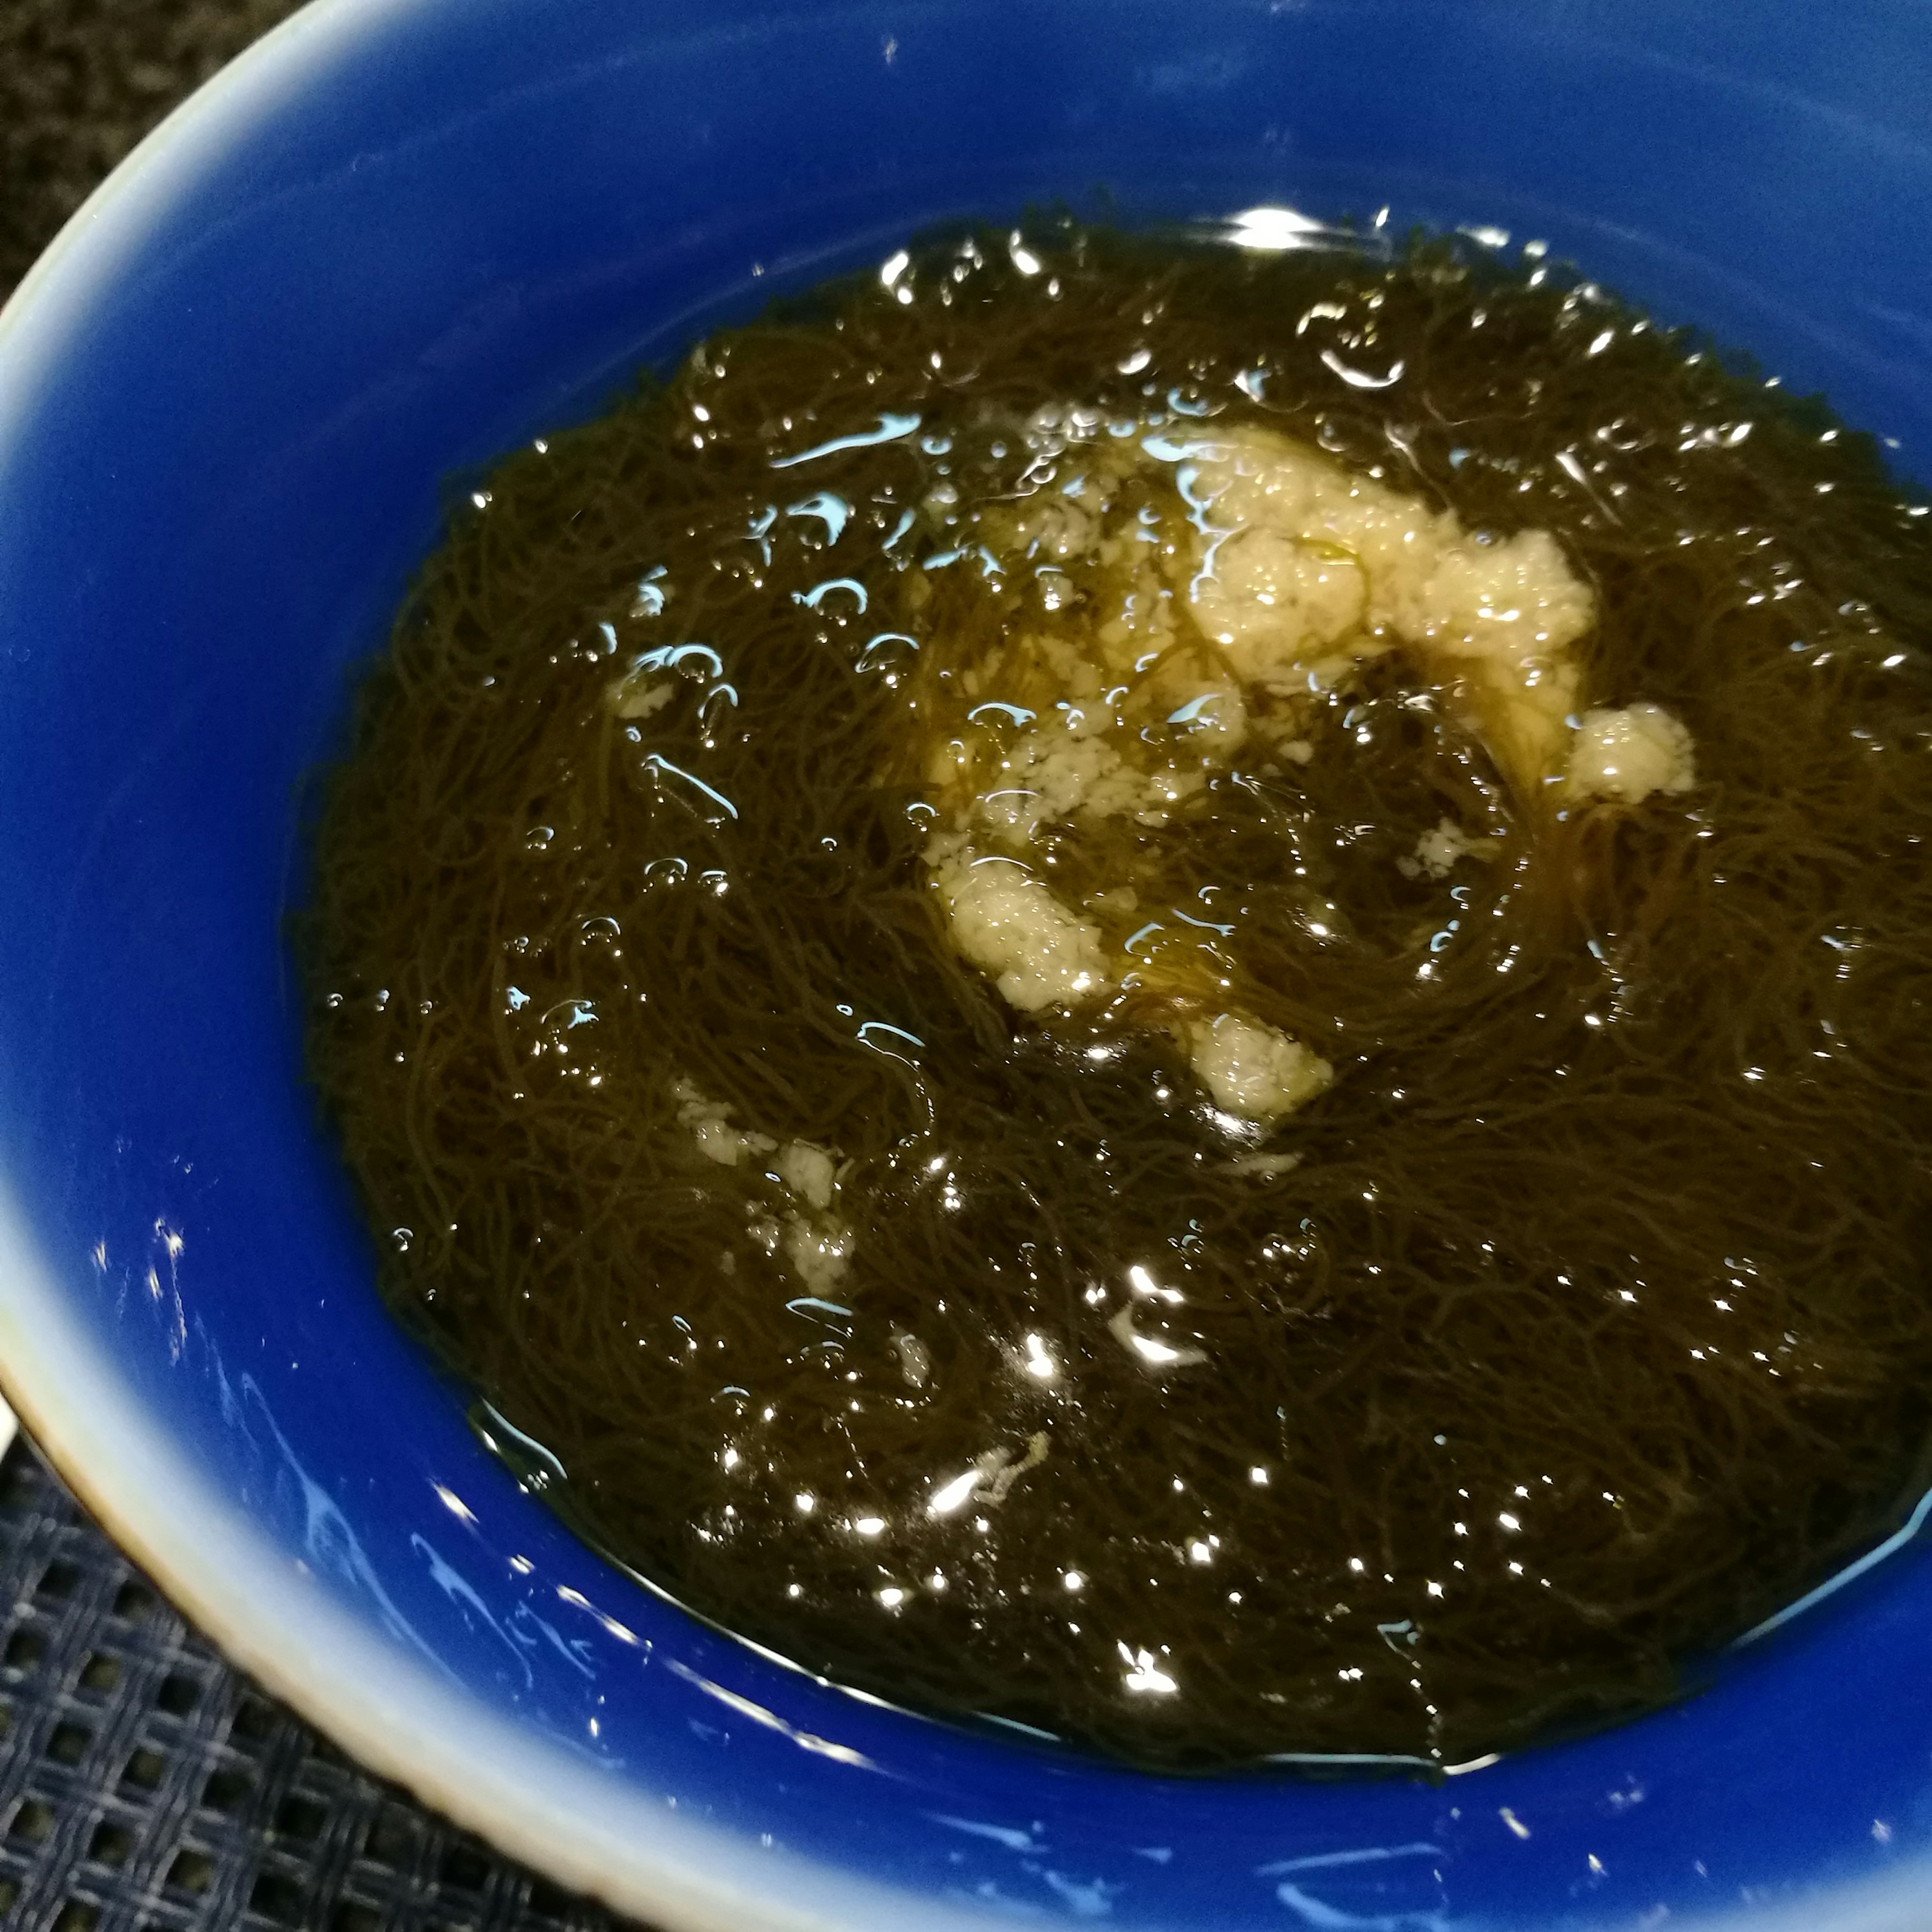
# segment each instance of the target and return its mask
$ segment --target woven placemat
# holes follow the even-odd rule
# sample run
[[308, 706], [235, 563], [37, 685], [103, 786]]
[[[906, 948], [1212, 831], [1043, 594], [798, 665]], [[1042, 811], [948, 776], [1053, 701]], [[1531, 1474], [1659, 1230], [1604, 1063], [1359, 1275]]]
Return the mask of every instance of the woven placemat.
[[[86, 1518], [29, 1447], [16, 1442], [0, 1468], [0, 1918], [10, 1932], [208, 1932], [240, 1925], [276, 1932], [609, 1932], [619, 1923], [598, 1906], [569, 1898], [356, 1768], [283, 1706], [225, 1666]], [[286, 0], [0, 0], [0, 299], [4, 298], [93, 187], [176, 102], [291, 10]]]
[[16, 1442], [0, 1474], [0, 1922], [24, 1932], [207, 1932], [238, 1926], [285, 1932], [614, 1932], [620, 1923], [599, 1906], [571, 1898], [354, 1766], [284, 1707], [226, 1666], [84, 1516], [28, 1444]]
[[169, 109], [263, 32], [295, 10], [295, 0], [0, 0], [0, 298], [9, 291], [93, 188]]

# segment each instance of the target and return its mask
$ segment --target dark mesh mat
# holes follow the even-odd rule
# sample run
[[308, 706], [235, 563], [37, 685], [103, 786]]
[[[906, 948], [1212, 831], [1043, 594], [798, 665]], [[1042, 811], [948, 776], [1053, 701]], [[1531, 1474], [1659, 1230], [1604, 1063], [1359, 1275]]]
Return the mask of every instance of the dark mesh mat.
[[108, 171], [176, 102], [295, 8], [294, 0], [0, 0], [0, 298], [20, 279], [56, 230]]
[[[395, 1790], [362, 1774], [285, 1708], [226, 1669], [84, 1517], [29, 1448], [16, 1442], [0, 1471], [0, 1919], [10, 1932], [202, 1932], [242, 1925], [268, 1932], [610, 1932], [618, 1922], [506, 1863]], [[0, 299], [103, 176], [176, 101], [291, 10], [284, 0], [0, 0]]]
[[273, 1932], [613, 1932], [620, 1922], [514, 1868], [394, 1789], [361, 1772], [288, 1710], [226, 1667], [88, 1520], [27, 1444], [17, 1442], [0, 1468], [0, 1916], [10, 1932], [206, 1932], [239, 1925]]

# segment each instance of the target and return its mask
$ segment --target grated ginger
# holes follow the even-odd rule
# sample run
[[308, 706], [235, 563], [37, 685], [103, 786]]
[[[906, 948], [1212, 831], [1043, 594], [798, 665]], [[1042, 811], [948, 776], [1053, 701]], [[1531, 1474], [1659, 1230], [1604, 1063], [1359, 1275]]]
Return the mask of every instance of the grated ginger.
[[992, 976], [1009, 1004], [1029, 1014], [1054, 1005], [1070, 1009], [1106, 989], [1111, 982], [1099, 928], [1064, 907], [1046, 886], [1015, 859], [978, 853], [959, 836], [940, 834], [931, 842], [926, 858], [946, 902], [952, 938], [965, 958]]
[[1570, 750], [1568, 775], [1570, 790], [1579, 798], [1598, 797], [1634, 805], [1657, 792], [1681, 794], [1695, 784], [1694, 754], [1690, 733], [1681, 722], [1663, 707], [1646, 702], [1619, 710], [1597, 709], [1583, 713]]
[[1181, 1031], [1192, 1070], [1219, 1106], [1228, 1112], [1259, 1122], [1274, 1120], [1294, 1110], [1330, 1085], [1334, 1076], [1332, 1066], [1314, 1052], [1276, 1028], [1240, 1016], [1226, 1015], [1187, 1022]]
[[1397, 860], [1398, 867], [1411, 878], [1423, 873], [1434, 880], [1448, 877], [1461, 858], [1482, 854], [1482, 847], [1453, 820], [1444, 818], [1436, 826], [1418, 836], [1413, 858]]
[[[1133, 936], [1124, 929], [1150, 876], [1144, 836], [1179, 824], [1246, 748], [1305, 764], [1308, 706], [1386, 652], [1404, 652], [1488, 752], [1530, 814], [1570, 797], [1636, 800], [1692, 782], [1689, 734], [1654, 705], [1576, 716], [1582, 672], [1575, 647], [1595, 620], [1595, 598], [1547, 531], [1472, 532], [1451, 512], [1347, 470], [1320, 450], [1258, 424], [1107, 423], [1100, 411], [1076, 404], [1037, 412], [1024, 431], [1045, 487], [962, 514], [974, 526], [981, 608], [1001, 611], [985, 646], [928, 675], [914, 711], [926, 736], [916, 761], [941, 816], [924, 856], [956, 946], [1021, 1013], [1069, 1012], [1109, 998], [1154, 1002], [1216, 1106], [1252, 1121], [1277, 1121], [1322, 1092], [1334, 1076], [1321, 1054], [1232, 1002], [1226, 970], [1186, 939], [1172, 944], [1152, 906]], [[1070, 908], [1042, 876], [1056, 827], [1104, 833], [1120, 854], [1118, 884]], [[1446, 819], [1399, 863], [1410, 877], [1442, 878], [1480, 845]], [[908, 607], [942, 618], [932, 569], [952, 567], [962, 539], [949, 535], [950, 549], [910, 580]], [[1155, 937], [1130, 956], [1130, 938]]]
[[1246, 680], [1292, 686], [1340, 658], [1354, 662], [1401, 644], [1411, 649], [1464, 709], [1511, 782], [1526, 792], [1558, 763], [1578, 680], [1570, 648], [1594, 622], [1594, 598], [1546, 532], [1530, 530], [1502, 539], [1466, 531], [1455, 515], [1345, 470], [1319, 452], [1264, 428], [1246, 426], [1204, 435], [1185, 446], [1194, 471], [1190, 495], [1207, 507], [1196, 532], [1196, 618]]
[[680, 1078], [670, 1088], [678, 1124], [692, 1133], [698, 1154], [719, 1166], [736, 1168], [743, 1163], [759, 1168], [767, 1186], [775, 1183], [793, 1204], [779, 1220], [754, 1200], [751, 1205], [751, 1231], [770, 1253], [782, 1253], [790, 1271], [810, 1294], [824, 1295], [838, 1286], [847, 1272], [854, 1239], [851, 1228], [832, 1212], [839, 1175], [838, 1156], [832, 1151], [802, 1139], [782, 1142], [773, 1136], [733, 1126], [730, 1106], [709, 1099], [688, 1078]]

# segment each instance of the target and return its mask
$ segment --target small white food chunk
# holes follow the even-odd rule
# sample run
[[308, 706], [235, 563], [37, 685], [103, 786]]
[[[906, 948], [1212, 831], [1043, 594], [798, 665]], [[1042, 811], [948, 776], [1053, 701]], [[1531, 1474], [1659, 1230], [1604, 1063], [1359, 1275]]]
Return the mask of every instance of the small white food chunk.
[[1594, 598], [1548, 532], [1532, 529], [1496, 541], [1465, 530], [1456, 517], [1371, 478], [1350, 474], [1319, 452], [1264, 428], [1234, 427], [1193, 446], [1195, 496], [1207, 501], [1211, 520], [1198, 537], [1194, 615], [1240, 677], [1265, 683], [1332, 685], [1352, 664], [1388, 648], [1387, 632], [1408, 644], [1458, 696], [1511, 782], [1527, 792], [1560, 762], [1565, 720], [1575, 699], [1576, 672], [1570, 649], [1594, 621]]
[[1635, 803], [1656, 792], [1679, 794], [1690, 790], [1696, 782], [1693, 742], [1687, 728], [1660, 706], [1642, 702], [1622, 709], [1594, 709], [1583, 714], [1573, 744], [1568, 768], [1569, 784], [1574, 794]]
[[1246, 1119], [1265, 1122], [1287, 1114], [1325, 1089], [1334, 1078], [1333, 1066], [1312, 1050], [1276, 1029], [1244, 1016], [1225, 1014], [1212, 1019], [1190, 1022], [1181, 1031], [1193, 1070], [1221, 1108]]
[[1416, 867], [1433, 879], [1447, 877], [1458, 860], [1478, 849], [1475, 842], [1454, 821], [1444, 817], [1434, 829], [1420, 836], [1415, 846]]
[[612, 688], [611, 700], [616, 717], [626, 721], [636, 721], [652, 715], [668, 704], [676, 694], [676, 686], [670, 682], [640, 682], [626, 678]]
[[833, 1151], [801, 1140], [782, 1144], [772, 1136], [734, 1127], [730, 1122], [730, 1106], [707, 1097], [690, 1079], [680, 1077], [670, 1087], [680, 1125], [691, 1132], [698, 1154], [720, 1166], [735, 1168], [748, 1160], [763, 1170], [764, 1178], [780, 1183], [796, 1205], [780, 1220], [755, 1202], [751, 1206], [747, 1228], [752, 1239], [774, 1258], [779, 1254], [808, 1294], [825, 1297], [837, 1288], [847, 1271], [854, 1242], [854, 1231], [830, 1213], [838, 1180], [838, 1157]]
[[1594, 600], [1587, 586], [1572, 572], [1556, 539], [1543, 530], [1531, 529], [1488, 544], [1467, 538], [1446, 544], [1406, 620], [1414, 632], [1456, 656], [1496, 657], [1514, 664], [1562, 651], [1582, 636], [1594, 620]]
[[1072, 1006], [1104, 989], [1108, 982], [1100, 929], [1064, 907], [1046, 885], [1015, 860], [979, 854], [955, 835], [934, 839], [926, 858], [946, 902], [952, 940], [964, 958], [993, 977], [1007, 1002], [1021, 1012], [1035, 1012], [1050, 1006]]
[[746, 1134], [720, 1119], [703, 1119], [692, 1123], [698, 1151], [709, 1160], [724, 1166], [736, 1166], [746, 1154], [756, 1155], [768, 1150], [770, 1144], [764, 1137]]
[[831, 1206], [837, 1165], [832, 1154], [812, 1143], [795, 1141], [788, 1143], [779, 1152], [775, 1167], [778, 1178], [790, 1192], [822, 1211]]
[[1572, 572], [1556, 542], [1546, 532], [1533, 529], [1487, 544], [1470, 538], [1448, 543], [1408, 614], [1413, 634], [1439, 658], [1438, 670], [1465, 673], [1474, 681], [1474, 710], [1492, 754], [1514, 784], [1526, 791], [1560, 764], [1566, 721], [1576, 697], [1578, 671], [1570, 648], [1594, 621], [1594, 600], [1587, 586]]
[[770, 1136], [739, 1130], [729, 1124], [730, 1106], [706, 1098], [688, 1079], [681, 1078], [672, 1087], [680, 1123], [692, 1132], [698, 1153], [718, 1165], [734, 1168], [746, 1156], [761, 1156], [773, 1151], [778, 1144]]
[[1238, 1157], [1227, 1162], [1227, 1172], [1262, 1180], [1275, 1180], [1300, 1165], [1302, 1157], [1300, 1153], [1255, 1153]]
[[810, 1294], [825, 1297], [840, 1285], [847, 1271], [854, 1243], [850, 1230], [833, 1221], [812, 1221], [796, 1213], [786, 1216], [782, 1237], [785, 1258], [796, 1278]]
[[1058, 728], [1030, 731], [1015, 744], [1004, 760], [998, 781], [976, 800], [980, 818], [1010, 844], [1022, 846], [1046, 826], [1064, 820], [1080, 811], [1101, 818], [1132, 810], [1141, 803], [1144, 786], [1138, 773], [1124, 765], [1114, 748], [1096, 737]]

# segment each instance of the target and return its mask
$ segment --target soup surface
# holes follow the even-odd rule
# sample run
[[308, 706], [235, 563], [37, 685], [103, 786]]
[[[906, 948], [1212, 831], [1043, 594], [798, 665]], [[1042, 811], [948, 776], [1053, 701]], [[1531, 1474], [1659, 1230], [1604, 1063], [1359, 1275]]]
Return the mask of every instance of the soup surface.
[[1931, 530], [1867, 438], [1526, 250], [1304, 233], [1286, 251], [1045, 225], [944, 238], [699, 346], [670, 380], [506, 460], [462, 506], [362, 690], [352, 754], [328, 776], [304, 949], [313, 1070], [380, 1238], [385, 1294], [473, 1388], [485, 1438], [602, 1548], [702, 1614], [832, 1678], [926, 1712], [1017, 1723], [1154, 1766], [1379, 1756], [1445, 1765], [1669, 1699], [1708, 1658], [1894, 1528], [1932, 1480]]

